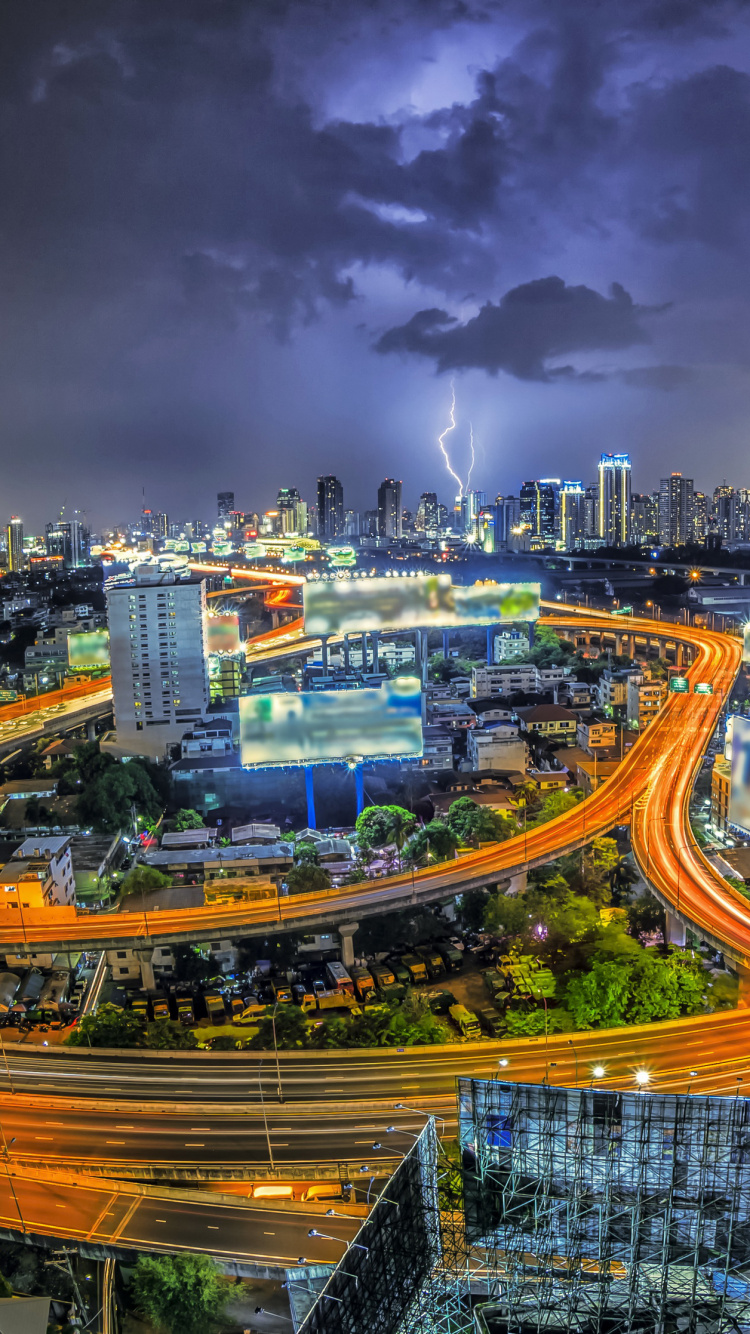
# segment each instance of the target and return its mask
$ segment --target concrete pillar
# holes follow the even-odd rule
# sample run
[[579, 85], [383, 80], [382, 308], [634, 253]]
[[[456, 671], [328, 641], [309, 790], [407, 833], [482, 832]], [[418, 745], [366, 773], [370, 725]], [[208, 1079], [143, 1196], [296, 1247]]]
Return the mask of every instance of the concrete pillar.
[[732, 969], [737, 974], [739, 981], [738, 1008], [750, 1008], [750, 968], [743, 964], [732, 963]]
[[344, 667], [347, 674], [350, 670], [350, 646], [348, 634], [344, 634], [343, 641]]
[[90, 743], [96, 741], [96, 722], [93, 718], [87, 721], [86, 727], [87, 739]]
[[528, 871], [523, 871], [512, 877], [511, 877], [508, 888], [507, 893], [514, 895], [526, 892], [528, 880]]
[[337, 930], [340, 938], [343, 965], [347, 968], [354, 966], [354, 959], [353, 936], [358, 928], [359, 923], [348, 923], [337, 926]]
[[686, 927], [684, 922], [667, 908], [666, 913], [667, 942], [678, 947], [684, 947], [686, 943]]
[[363, 767], [360, 763], [356, 765], [355, 772], [356, 801], [357, 813], [358, 817], [364, 809], [364, 794]]
[[488, 626], [486, 632], [486, 661], [488, 666], [493, 664], [494, 660], [494, 626]]
[[[423, 685], [426, 685], [429, 667], [428, 642], [428, 630], [420, 630], [419, 633], [421, 641], [421, 649], [422, 671], [421, 677]], [[424, 697], [423, 699], [423, 714], [424, 712]]]
[[421, 681], [423, 680], [422, 659], [422, 636], [421, 631], [416, 630], [414, 643], [415, 647], [415, 674]]
[[676, 646], [676, 666], [681, 670], [685, 664], [683, 644], [679, 643]]
[[328, 635], [323, 635], [321, 638], [321, 648], [323, 673], [327, 675], [328, 669]]
[[141, 980], [143, 987], [148, 991], [152, 991], [156, 989], [155, 975], [153, 968], [153, 950], [149, 949], [142, 949], [135, 952], [140, 966]]
[[271, 612], [272, 628], [275, 629], [279, 628], [280, 620], [280, 614], [278, 609], [272, 608]]
[[375, 631], [371, 631], [371, 638], [373, 657], [373, 672], [379, 672], [379, 632]]
[[308, 764], [305, 768], [305, 782], [307, 805], [307, 824], [309, 828], [316, 829], [316, 819], [313, 782], [314, 766]]
[[361, 636], [362, 652], [362, 668], [363, 672], [367, 672], [368, 668], [368, 652], [367, 633], [363, 631]]
[[450, 631], [446, 629], [442, 630], [442, 650], [443, 658], [446, 659], [449, 657], [450, 640]]

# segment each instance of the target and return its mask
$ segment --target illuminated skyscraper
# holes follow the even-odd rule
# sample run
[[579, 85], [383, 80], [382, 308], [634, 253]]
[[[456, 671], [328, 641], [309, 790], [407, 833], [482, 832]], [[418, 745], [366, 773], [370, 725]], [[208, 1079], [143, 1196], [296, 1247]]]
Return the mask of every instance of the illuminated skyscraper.
[[22, 520], [17, 516], [12, 516], [6, 529], [7, 543], [7, 569], [12, 572], [20, 572], [24, 567], [23, 544], [23, 527]]
[[560, 486], [558, 498], [559, 510], [559, 528], [560, 538], [566, 550], [573, 550], [584, 537], [586, 532], [585, 490], [582, 481], [563, 480]]
[[333, 540], [344, 535], [345, 530], [343, 488], [341, 482], [333, 475], [318, 477], [317, 494], [318, 536], [323, 540]]
[[599, 502], [598, 511], [599, 536], [605, 545], [614, 547], [628, 545], [630, 538], [631, 514], [631, 462], [628, 454], [601, 454], [599, 466]]
[[[527, 525], [533, 537], [546, 539], [550, 545], [554, 542], [556, 521], [556, 490], [554, 481], [547, 479], [524, 482], [520, 490], [520, 518], [522, 523]], [[559, 480], [556, 485], [560, 485]]]
[[402, 535], [402, 482], [387, 478], [383, 481], [378, 489], [378, 537], [388, 539], [400, 539]]
[[733, 541], [737, 536], [737, 494], [734, 488], [725, 483], [715, 489], [713, 495], [713, 516], [715, 527], [725, 541]]
[[693, 530], [693, 479], [684, 477], [678, 471], [661, 480], [659, 498], [659, 540], [661, 544], [669, 546], [683, 545], [692, 540]]
[[229, 520], [235, 506], [234, 492], [228, 491], [217, 493], [217, 508], [219, 521], [225, 520]]
[[436, 492], [423, 492], [420, 497], [416, 515], [415, 526], [418, 532], [424, 532], [429, 535], [437, 532], [440, 525], [439, 507]]

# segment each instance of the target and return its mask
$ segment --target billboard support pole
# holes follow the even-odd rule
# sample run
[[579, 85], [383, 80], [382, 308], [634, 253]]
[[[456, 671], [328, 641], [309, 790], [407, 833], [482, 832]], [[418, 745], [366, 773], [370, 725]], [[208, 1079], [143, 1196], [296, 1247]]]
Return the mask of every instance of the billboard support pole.
[[355, 770], [356, 804], [357, 818], [364, 811], [364, 783], [363, 766], [357, 763]]
[[488, 666], [493, 665], [494, 655], [494, 645], [493, 643], [495, 626], [488, 626], [486, 632], [486, 661]]
[[345, 672], [348, 674], [350, 671], [350, 647], [348, 634], [344, 634], [343, 639], [344, 663]]
[[323, 674], [327, 676], [328, 670], [328, 635], [321, 635], [321, 650]]
[[316, 829], [316, 821], [313, 780], [314, 768], [312, 765], [305, 765], [305, 784], [307, 804], [307, 823], [309, 829]]
[[449, 657], [450, 641], [450, 631], [446, 629], [443, 629], [442, 634], [442, 643], [443, 647], [442, 651], [443, 655], [443, 659], [447, 659]]

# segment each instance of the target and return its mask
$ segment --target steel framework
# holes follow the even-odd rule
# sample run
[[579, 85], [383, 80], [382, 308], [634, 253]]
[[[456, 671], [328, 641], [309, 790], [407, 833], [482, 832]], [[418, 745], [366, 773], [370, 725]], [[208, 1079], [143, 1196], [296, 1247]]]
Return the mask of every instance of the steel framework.
[[459, 1080], [459, 1117], [463, 1164], [467, 1248], [484, 1263], [490, 1301], [479, 1326], [498, 1334], [567, 1330], [583, 1334], [625, 1334], [630, 1331], [715, 1334], [750, 1329], [750, 1109], [744, 1099], [619, 1093]]

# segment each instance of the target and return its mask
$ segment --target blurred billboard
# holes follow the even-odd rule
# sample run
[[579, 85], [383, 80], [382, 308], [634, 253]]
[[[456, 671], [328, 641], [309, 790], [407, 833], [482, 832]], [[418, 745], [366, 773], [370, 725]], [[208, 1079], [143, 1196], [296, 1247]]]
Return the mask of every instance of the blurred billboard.
[[441, 574], [411, 578], [381, 578], [356, 580], [310, 581], [304, 585], [304, 608], [305, 634], [315, 635], [454, 627], [473, 625], [493, 625], [505, 622], [534, 621], [539, 618], [540, 583], [488, 583], [469, 585], [453, 585], [450, 574]]
[[76, 633], [68, 635], [68, 664], [71, 669], [106, 667], [110, 666], [109, 635], [106, 630], [83, 633]]
[[750, 621], [745, 623], [743, 630], [743, 652], [742, 659], [743, 663], [750, 663]]
[[260, 766], [328, 762], [356, 756], [389, 758], [422, 755], [421, 697], [420, 684], [416, 678], [398, 678], [383, 684], [382, 688], [346, 691], [286, 693], [242, 696], [239, 701], [241, 760], [242, 766]]
[[239, 617], [235, 614], [218, 614], [207, 617], [207, 637], [209, 654], [230, 654], [239, 652], [242, 647], [239, 630]]
[[737, 713], [733, 717], [731, 748], [732, 754], [731, 784], [728, 817], [729, 823], [737, 826], [750, 833], [750, 720]]

